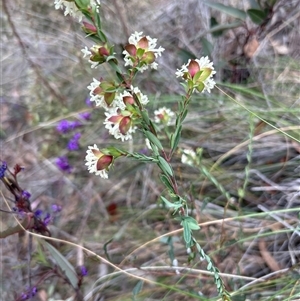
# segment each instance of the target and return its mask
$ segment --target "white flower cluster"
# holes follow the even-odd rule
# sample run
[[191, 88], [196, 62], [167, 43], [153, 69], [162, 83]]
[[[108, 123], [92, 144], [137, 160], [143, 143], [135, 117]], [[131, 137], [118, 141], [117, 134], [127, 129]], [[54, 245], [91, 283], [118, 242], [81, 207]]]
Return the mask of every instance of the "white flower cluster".
[[[162, 54], [162, 53], [165, 49], [162, 47], [156, 48], [157, 44], [157, 39], [155, 38], [151, 38], [150, 36], [146, 36], [146, 37], [148, 41], [148, 48], [145, 50], [153, 52], [156, 58]], [[136, 31], [130, 36], [128, 40], [129, 44], [135, 45], [138, 49], [138, 42], [142, 39], [140, 38], [144, 37], [143, 32], [138, 32]], [[124, 59], [125, 63], [125, 66], [133, 66], [133, 62], [130, 58], [130, 54], [125, 50], [123, 52], [124, 56], [125, 55]], [[145, 65], [140, 68], [140, 72], [147, 70], [149, 66], [153, 69], [157, 69], [158, 63], [154, 62], [149, 65]]]
[[[85, 56], [89, 56], [89, 57], [93, 54], [92, 53], [85, 45], [85, 48], [81, 49], [81, 51], [83, 54], [83, 58], [87, 57]], [[91, 64], [91, 68], [93, 69], [95, 69], [99, 66], [99, 62], [92, 61], [90, 59], [87, 61]]]
[[[64, 13], [65, 16], [69, 15], [75, 18], [76, 18], [81, 22], [84, 16], [80, 10], [79, 10], [74, 1], [56, 0], [54, 1], [55, 9], [63, 9], [65, 10]], [[98, 8], [100, 4], [100, 0], [90, 0], [90, 6], [92, 7], [96, 7], [97, 12], [99, 12], [99, 10]]]
[[168, 108], [164, 107], [154, 111], [154, 122], [160, 124], [166, 125], [167, 126], [175, 124], [175, 113]]
[[195, 165], [196, 154], [193, 150], [187, 149], [183, 149], [185, 150], [182, 150], [181, 162], [184, 164], [190, 165], [193, 166]]
[[[214, 70], [213, 63], [214, 62], [210, 62], [209, 58], [206, 56], [207, 57], [202, 57], [199, 59], [195, 59], [195, 60], [198, 64], [200, 68], [200, 70], [204, 68], [208, 68], [212, 69], [212, 71], [208, 78], [206, 78], [203, 82], [203, 83], [205, 87], [203, 91], [201, 92], [207, 91], [209, 94], [211, 90], [215, 86], [215, 82], [213, 78], [212, 79], [213, 75], [217, 72]], [[189, 73], [188, 67], [191, 61], [190, 59], [187, 64], [185, 64], [180, 68], [182, 69], [177, 69], [176, 73], [176, 77], [180, 77], [185, 78], [183, 77], [188, 71]]]

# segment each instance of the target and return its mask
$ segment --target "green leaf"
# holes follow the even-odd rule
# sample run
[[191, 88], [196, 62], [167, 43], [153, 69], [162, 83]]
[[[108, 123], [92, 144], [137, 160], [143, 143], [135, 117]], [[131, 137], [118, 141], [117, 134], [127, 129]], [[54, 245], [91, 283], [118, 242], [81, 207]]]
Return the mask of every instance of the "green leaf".
[[134, 297], [138, 295], [142, 289], [143, 285], [144, 282], [141, 280], [139, 280], [133, 289], [133, 290], [132, 292]]
[[[216, 18], [212, 16], [210, 19], [210, 28], [212, 29], [217, 26], [219, 26], [219, 23], [218, 23]], [[212, 33], [213, 37], [218, 37], [222, 35], [223, 33], [223, 29], [219, 29], [221, 30], [215, 31]]]
[[158, 149], [161, 150], [163, 149], [163, 147], [161, 143], [158, 139], [152, 132], [145, 130], [144, 132], [146, 137], [148, 138], [150, 142], [151, 142], [156, 146], [157, 146]]
[[170, 191], [168, 192], [175, 193], [174, 189], [169, 178], [170, 177], [165, 176], [167, 175], [162, 174], [161, 173], [160, 178], [162, 182], [167, 188]]
[[211, 27], [212, 28], [208, 31], [214, 35], [215, 32], [215, 34], [219, 34], [219, 33], [229, 29], [240, 27], [243, 23], [244, 22], [238, 21], [234, 22], [225, 24], [218, 25]]
[[183, 206], [182, 205], [182, 204], [178, 202], [172, 203], [162, 196], [161, 197], [161, 198], [168, 208], [174, 208], [174, 211], [176, 211]]
[[267, 16], [266, 12], [262, 10], [256, 9], [250, 9], [246, 11], [248, 12], [247, 13], [251, 19], [254, 23], [259, 25], [263, 23]]
[[176, 128], [175, 132], [171, 135], [171, 147], [172, 151], [174, 151], [178, 145], [181, 135], [182, 127], [180, 124], [180, 126]]
[[212, 267], [212, 262], [210, 260], [207, 267], [208, 272], [209, 271], [210, 271]]
[[214, 8], [222, 12], [239, 19], [244, 20], [245, 20], [247, 15], [246, 14], [245, 12], [239, 9], [237, 9], [233, 7], [224, 5], [219, 3], [213, 2], [205, 2], [205, 4], [212, 8]]
[[64, 272], [70, 283], [75, 289], [78, 289], [78, 277], [74, 268], [64, 256], [55, 248], [52, 245], [45, 241], [41, 239], [40, 242], [45, 248], [47, 248], [51, 255], [55, 260], [57, 264], [63, 272]]
[[181, 221], [183, 222], [181, 223], [183, 227], [183, 236], [186, 243], [186, 244], [190, 244], [191, 240], [191, 231], [189, 227], [189, 225], [186, 221], [185, 219]]
[[200, 41], [201, 41], [203, 52], [203, 56], [210, 56], [213, 50], [213, 46], [212, 43], [209, 42], [206, 38], [202, 37]]
[[158, 164], [162, 171], [167, 174], [171, 176], [173, 176], [173, 171], [170, 165], [169, 164], [163, 157], [159, 156], [158, 157], [159, 162]]
[[196, 230], [200, 229], [200, 227], [197, 222], [193, 217], [188, 216], [184, 218], [185, 220], [188, 224], [190, 229], [192, 230]]

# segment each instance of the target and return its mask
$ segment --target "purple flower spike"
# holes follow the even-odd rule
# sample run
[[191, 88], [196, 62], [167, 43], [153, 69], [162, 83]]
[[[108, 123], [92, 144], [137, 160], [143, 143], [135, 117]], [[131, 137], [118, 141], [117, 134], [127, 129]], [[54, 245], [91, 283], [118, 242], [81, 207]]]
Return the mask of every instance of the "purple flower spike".
[[65, 171], [69, 173], [71, 172], [72, 168], [69, 164], [68, 160], [66, 156], [62, 156], [57, 158], [55, 163], [56, 163], [57, 166], [63, 171]]

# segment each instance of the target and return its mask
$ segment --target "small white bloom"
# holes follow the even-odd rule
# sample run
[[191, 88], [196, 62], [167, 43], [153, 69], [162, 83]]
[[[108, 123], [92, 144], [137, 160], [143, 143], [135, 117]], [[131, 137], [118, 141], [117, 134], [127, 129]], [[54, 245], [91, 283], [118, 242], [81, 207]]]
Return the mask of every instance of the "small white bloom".
[[[178, 267], [178, 260], [177, 259], [173, 259], [172, 266], [174, 267]], [[177, 268], [175, 271], [176, 271], [176, 274], [180, 274], [180, 272]]]
[[95, 143], [94, 146], [88, 146], [88, 150], [86, 151], [87, 155], [86, 154], [85, 160], [87, 161], [85, 164], [87, 167], [90, 173], [94, 173], [105, 179], [108, 178], [108, 174], [107, 174], [106, 170], [97, 170], [97, 163], [99, 159], [93, 152], [93, 150], [99, 151], [99, 149]]
[[90, 97], [90, 101], [94, 101], [96, 104], [96, 106], [99, 106], [105, 108], [103, 109], [108, 109], [107, 103], [106, 103], [103, 95], [99, 94], [95, 94], [94, 92], [96, 88], [98, 88], [101, 82], [94, 78], [93, 79], [93, 83], [92, 81], [88, 87], [87, 85], [87, 89], [91, 91], [89, 93]]
[[57, 9], [62, 9], [63, 7], [63, 2], [66, 2], [63, 0], [56, 0], [54, 1], [55, 9], [59, 10]]
[[173, 259], [172, 264], [174, 267], [178, 267], [178, 260], [177, 259]]
[[88, 56], [92, 55], [91, 51], [85, 46], [85, 48], [81, 49], [81, 53], [82, 51], [84, 55], [83, 56], [84, 59], [87, 55]]
[[[131, 93], [125, 89], [124, 92], [120, 94], [116, 95], [116, 97], [113, 103], [113, 107], [117, 107], [121, 109], [121, 110], [125, 110], [126, 108], [126, 106], [123, 100], [124, 97], [133, 97], [132, 93]], [[148, 104], [149, 100], [147, 96], [147, 95], [142, 94], [138, 87], [135, 87], [131, 86], [130, 88], [133, 93], [135, 93], [139, 99], [140, 103], [144, 105]]]
[[184, 149], [181, 157], [181, 162], [184, 164], [191, 165], [193, 166], [195, 164], [196, 154], [193, 150], [188, 149]]
[[148, 138], [145, 138], [145, 143], [147, 148], [151, 150], [152, 149], [151, 146], [150, 142]]
[[175, 123], [175, 113], [169, 109], [165, 107], [163, 107], [159, 109], [154, 111], [154, 122], [159, 124], [163, 124], [168, 126]]
[[99, 66], [99, 62], [97, 62], [89, 60], [90, 65], [91, 63], [91, 68], [94, 69], [95, 69]]

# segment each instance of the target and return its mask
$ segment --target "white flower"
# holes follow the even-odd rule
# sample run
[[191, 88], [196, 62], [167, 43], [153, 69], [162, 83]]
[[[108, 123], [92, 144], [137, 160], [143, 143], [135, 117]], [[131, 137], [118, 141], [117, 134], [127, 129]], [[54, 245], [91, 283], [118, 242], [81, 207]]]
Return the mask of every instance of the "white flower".
[[188, 149], [184, 149], [181, 157], [181, 161], [184, 165], [185, 164], [193, 166], [195, 164], [196, 154], [193, 150]]
[[96, 104], [96, 106], [99, 106], [105, 108], [103, 109], [108, 109], [107, 103], [105, 102], [104, 95], [93, 92], [96, 90], [94, 89], [100, 88], [99, 86], [101, 82], [94, 78], [93, 77], [93, 82], [86, 88], [91, 91], [89, 93], [90, 97], [90, 101], [94, 101]]
[[[207, 91], [209, 94], [211, 90], [215, 86], [215, 82], [212, 77], [216, 72], [213, 66], [213, 62], [210, 62], [210, 61], [207, 55], [206, 57], [202, 57], [198, 59], [193, 60], [198, 63], [200, 70], [207, 68], [212, 70], [209, 76], [203, 81], [204, 87], [203, 91], [201, 92]], [[181, 77], [185, 80], [190, 79], [189, 73], [189, 69], [188, 68], [191, 62], [191, 60], [189, 60], [187, 64], [185, 64], [180, 68], [182, 69], [177, 69], [176, 73], [176, 77]]]
[[[105, 112], [106, 118], [104, 122], [106, 128], [108, 129], [110, 134], [114, 136], [117, 139], [121, 139], [123, 143], [125, 141], [123, 140], [128, 140], [132, 139], [132, 133], [134, 133], [136, 129], [136, 127], [132, 127], [132, 126], [128, 129], [126, 133], [121, 133], [120, 128], [120, 121], [121, 123], [123, 118], [128, 118], [128, 116], [123, 116], [122, 113], [118, 107], [113, 107], [111, 108], [110, 108]], [[113, 118], [118, 119], [118, 120], [114, 122], [109, 119]], [[119, 117], [117, 118], [114, 117]]]
[[159, 124], [163, 124], [168, 126], [175, 123], [175, 113], [169, 109], [165, 107], [163, 107], [159, 109], [154, 111], [154, 122]]
[[55, 9], [59, 10], [57, 9], [59, 9], [63, 8], [63, 2], [66, 2], [63, 0], [56, 0], [54, 1]]
[[[178, 260], [177, 259], [173, 259], [172, 264], [173, 267], [178, 267]], [[175, 271], [176, 271], [176, 274], [180, 274], [180, 272], [177, 268]]]
[[91, 68], [94, 69], [95, 69], [99, 66], [99, 62], [96, 62], [89, 60], [90, 65], [91, 63]]
[[[146, 50], [145, 48], [145, 51], [149, 51], [154, 53], [156, 59], [159, 55], [160, 57], [162, 53], [165, 49], [162, 47], [156, 48], [157, 44], [157, 39], [154, 39], [149, 36], [145, 36], [148, 42], [148, 46]], [[129, 44], [133, 44], [137, 49], [142, 47], [139, 47], [138, 42], [144, 37], [143, 32], [138, 32], [136, 31], [130, 36], [128, 40]], [[125, 63], [125, 66], [133, 66], [133, 61], [129, 58], [131, 57], [127, 50], [124, 50], [123, 53], [125, 55], [124, 59]], [[157, 69], [158, 64], [156, 62], [152, 62], [154, 63], [143, 65], [143, 66], [139, 68], [140, 72], [147, 70], [149, 66], [153, 69]]]
[[87, 161], [85, 164], [87, 167], [90, 173], [94, 173], [105, 179], [108, 178], [108, 175], [105, 169], [101, 170], [97, 170], [97, 164], [99, 160], [99, 156], [96, 156], [95, 153], [100, 153], [100, 151], [96, 144], [93, 145], [95, 146], [88, 146], [88, 150], [86, 151], [87, 155], [86, 154], [85, 160]]
[[[117, 95], [113, 103], [113, 107], [117, 107], [121, 109], [121, 110], [125, 110], [126, 109], [126, 105], [124, 102], [124, 97], [132, 97], [133, 99], [133, 92], [137, 96], [139, 100], [142, 105], [146, 105], [149, 101], [147, 95], [142, 94], [138, 87], [135, 87], [131, 86], [130, 88], [132, 92], [132, 93], [126, 90], [125, 89], [123, 93]], [[133, 100], [134, 102], [134, 99]]]
[[83, 56], [84, 59], [87, 55], [88, 56], [92, 55], [91, 51], [85, 46], [85, 48], [81, 49], [81, 53], [82, 51], [84, 55]]
[[152, 148], [150, 142], [148, 138], [145, 138], [145, 143], [147, 148], [151, 150]]

